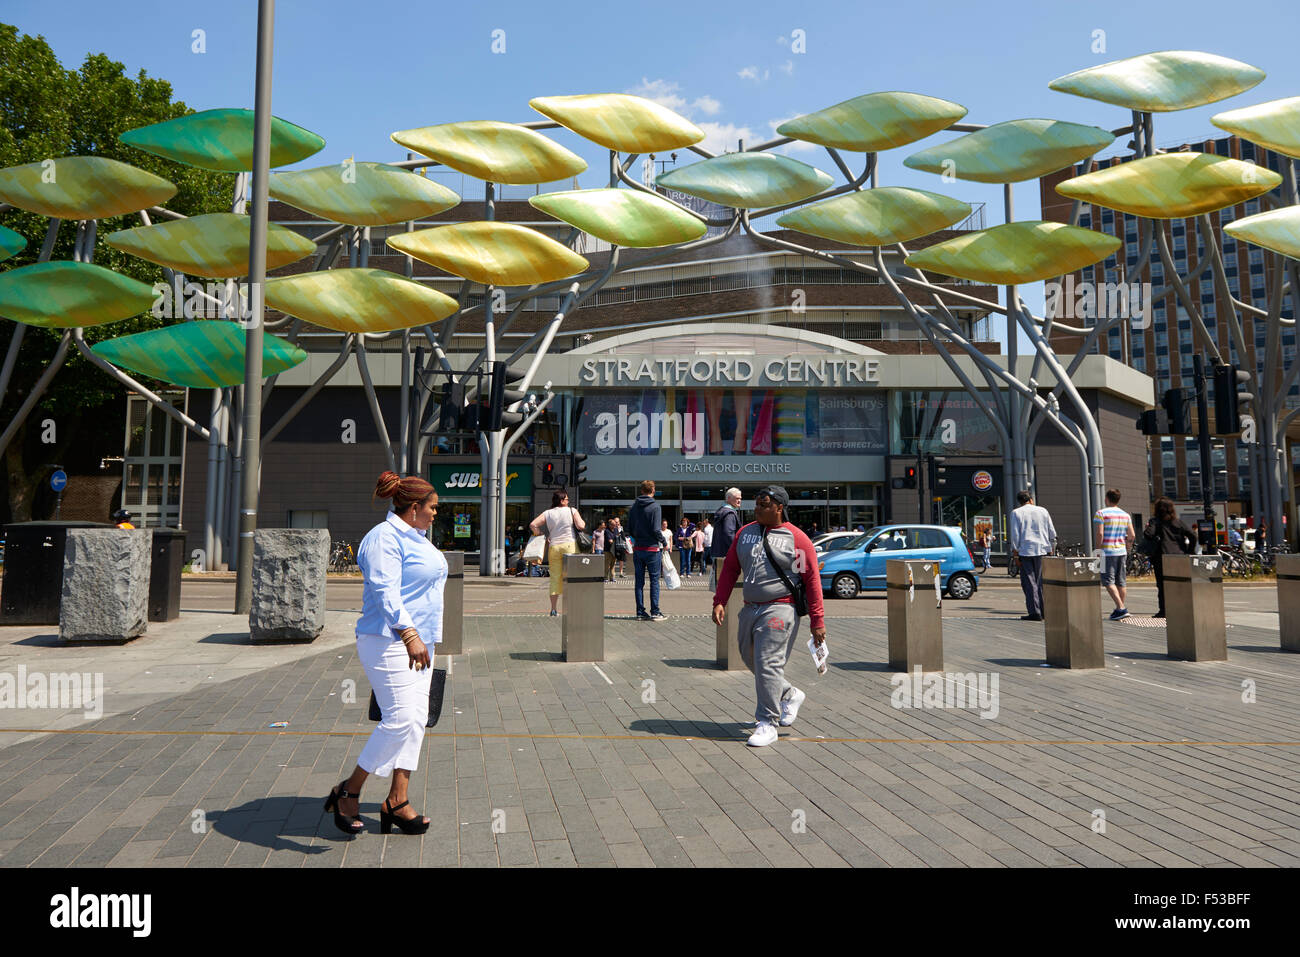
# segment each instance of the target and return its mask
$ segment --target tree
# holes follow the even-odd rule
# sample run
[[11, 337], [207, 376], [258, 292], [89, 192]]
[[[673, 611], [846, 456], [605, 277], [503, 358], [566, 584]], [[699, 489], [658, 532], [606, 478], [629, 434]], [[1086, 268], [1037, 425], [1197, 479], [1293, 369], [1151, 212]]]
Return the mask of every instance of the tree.
[[[170, 83], [141, 72], [133, 79], [125, 74], [124, 66], [102, 54], [87, 55], [79, 71], [64, 69], [43, 37], [20, 34], [15, 26], [0, 23], [0, 168], [71, 155], [105, 156], [165, 177], [179, 188], [167, 207], [188, 216], [230, 209], [234, 177], [177, 164], [124, 145], [117, 139], [120, 132], [195, 112], [173, 98]], [[46, 476], [45, 464], [65, 461], [72, 450], [89, 447], [121, 429], [124, 388], [73, 351], [39, 404], [5, 452], [4, 470], [8, 522], [31, 519], [34, 493]], [[7, 424], [53, 356], [63, 330], [28, 327], [9, 389], [0, 406], [0, 424]], [[95, 263], [150, 284], [163, 280], [161, 268], [108, 247], [101, 239], [111, 231], [142, 225], [135, 215], [99, 221]], [[49, 227], [46, 218], [17, 210], [0, 215], [1, 223], [26, 237], [29, 246], [2, 267], [15, 268], [36, 261]], [[147, 313], [137, 318], [85, 330], [89, 344], [167, 324]], [[62, 223], [51, 259], [71, 259], [75, 234], [74, 223]], [[42, 420], [55, 420], [55, 443], [42, 442]], [[6, 322], [10, 329], [0, 332], [0, 350], [5, 350], [17, 324]]]

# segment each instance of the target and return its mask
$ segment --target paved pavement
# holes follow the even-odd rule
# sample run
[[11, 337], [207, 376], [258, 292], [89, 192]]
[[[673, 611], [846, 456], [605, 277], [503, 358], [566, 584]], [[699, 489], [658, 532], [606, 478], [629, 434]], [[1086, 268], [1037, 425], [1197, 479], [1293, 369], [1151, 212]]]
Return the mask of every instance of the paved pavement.
[[[997, 695], [966, 707], [906, 707], [886, 665], [883, 599], [828, 603], [833, 662], [820, 678], [799, 646], [789, 675], [809, 696], [797, 724], [766, 750], [744, 746], [753, 709], [752, 677], [715, 668], [704, 593], [672, 595], [669, 621], [654, 625], [630, 621], [630, 588], [609, 587], [606, 661], [596, 665], [559, 661], [560, 621], [532, 612], [546, 597], [538, 582], [492, 585], [470, 581], [464, 655], [437, 660], [450, 674], [442, 722], [429, 732], [411, 798], [434, 821], [425, 837], [378, 835], [377, 809], [385, 788], [373, 781], [361, 799], [368, 832], [349, 840], [321, 812], [322, 797], [350, 770], [367, 732], [368, 685], [354, 653], [346, 589], [331, 588], [327, 632], [310, 645], [250, 646], [238, 617], [196, 609], [123, 647], [61, 647], [51, 626], [0, 627], [0, 673], [103, 673], [102, 717], [78, 708], [0, 708], [0, 864], [8, 866], [807, 866], [1295, 866], [1300, 863], [1300, 817], [1293, 783], [1300, 778], [1300, 657], [1279, 651], [1272, 588], [1227, 588], [1229, 662], [1194, 664], [1166, 659], [1163, 628], [1106, 622], [1107, 669], [1077, 673], [1043, 667], [1043, 626], [1019, 621], [1018, 589], [988, 587], [970, 602], [944, 602], [948, 704], [969, 685]], [[185, 608], [209, 599], [206, 582], [186, 587]]]

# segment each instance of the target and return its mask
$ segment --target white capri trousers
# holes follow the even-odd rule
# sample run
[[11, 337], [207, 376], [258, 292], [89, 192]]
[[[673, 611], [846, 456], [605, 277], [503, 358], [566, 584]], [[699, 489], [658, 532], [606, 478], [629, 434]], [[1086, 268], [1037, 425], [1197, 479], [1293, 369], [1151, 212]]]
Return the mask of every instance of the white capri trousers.
[[[402, 641], [369, 634], [357, 634], [357, 653], [382, 713], [382, 719], [368, 739], [358, 759], [358, 765], [367, 772], [382, 777], [390, 776], [394, 768], [412, 771], [417, 768], [428, 715], [428, 703], [432, 674], [432, 666], [416, 671], [410, 665], [409, 655]], [[429, 648], [431, 659], [436, 645]]]

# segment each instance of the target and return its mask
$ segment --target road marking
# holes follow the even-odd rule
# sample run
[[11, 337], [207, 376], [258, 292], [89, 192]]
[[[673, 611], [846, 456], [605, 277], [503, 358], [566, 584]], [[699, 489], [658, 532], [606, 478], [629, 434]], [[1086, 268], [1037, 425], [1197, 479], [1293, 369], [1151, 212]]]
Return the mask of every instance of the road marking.
[[[1141, 740], [1099, 739], [953, 739], [838, 737], [808, 737], [788, 736], [781, 740], [814, 744], [839, 743], [890, 744], [928, 746], [934, 745], [1083, 746], [1112, 746], [1233, 747], [1265, 747], [1300, 748], [1300, 741]], [[370, 734], [370, 729], [322, 731], [300, 730], [167, 731], [87, 729], [0, 728], [0, 734], [48, 734], [114, 736], [199, 736], [242, 737], [267, 735], [351, 737]], [[545, 734], [498, 732], [441, 732], [426, 730], [426, 737], [490, 739], [565, 740], [707, 740], [739, 742], [746, 734], [739, 730], [736, 735], [606, 734]]]
[[1106, 672], [1115, 677], [1120, 677], [1126, 680], [1134, 681], [1148, 685], [1153, 686], [1183, 694], [1192, 695], [1194, 692], [1178, 689], [1163, 685], [1134, 678], [1124, 675], [1118, 675], [1111, 672]]
[[593, 667], [601, 676], [608, 684], [613, 685], [612, 681], [603, 671], [599, 666], [593, 663]]

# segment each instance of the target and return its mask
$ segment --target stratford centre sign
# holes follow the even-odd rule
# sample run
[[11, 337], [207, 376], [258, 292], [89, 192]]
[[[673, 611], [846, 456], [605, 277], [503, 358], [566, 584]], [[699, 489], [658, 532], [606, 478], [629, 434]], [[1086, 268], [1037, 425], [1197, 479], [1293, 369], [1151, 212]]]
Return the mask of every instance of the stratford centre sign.
[[578, 384], [604, 386], [624, 385], [658, 387], [697, 385], [772, 387], [791, 385], [841, 387], [879, 384], [879, 359], [866, 357], [826, 356], [794, 356], [719, 355], [680, 358], [655, 356], [593, 357], [583, 359], [578, 374]]

